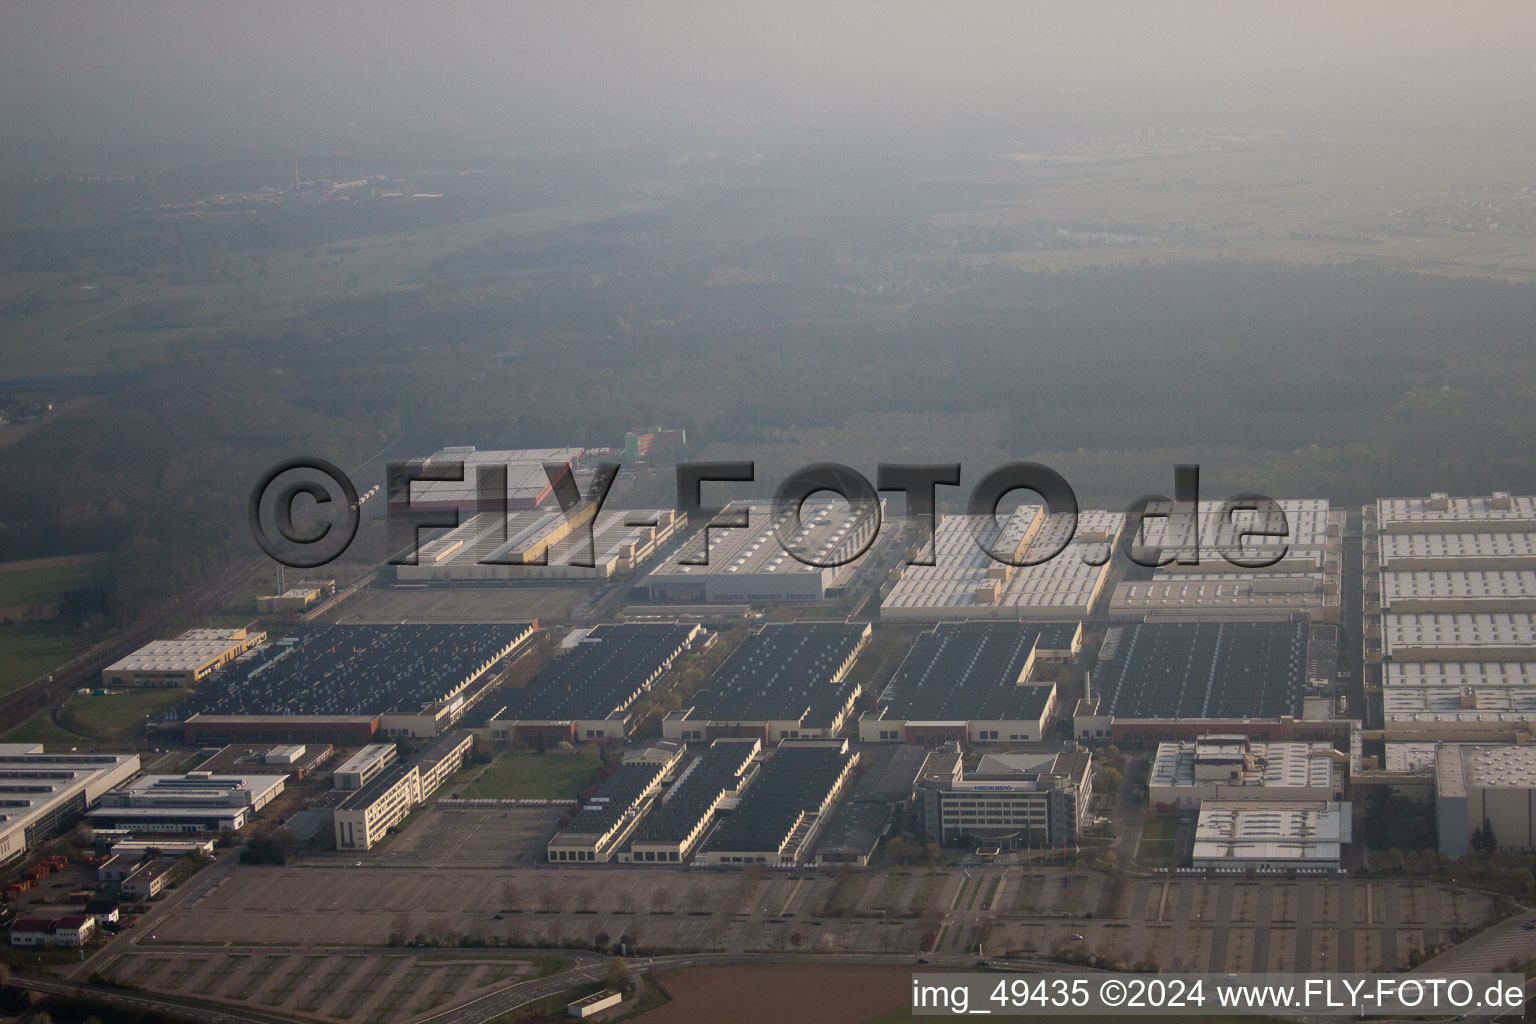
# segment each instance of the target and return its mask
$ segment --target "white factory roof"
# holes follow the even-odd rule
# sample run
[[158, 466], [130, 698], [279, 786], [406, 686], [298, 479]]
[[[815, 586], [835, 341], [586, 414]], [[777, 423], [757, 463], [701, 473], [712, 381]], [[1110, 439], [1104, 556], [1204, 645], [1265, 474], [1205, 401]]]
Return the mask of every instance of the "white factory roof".
[[[1224, 516], [1227, 507], [1224, 500], [1202, 500], [1198, 507], [1198, 538], [1202, 564], [1209, 559], [1225, 564], [1220, 550], [1237, 551], [1242, 533], [1258, 529], [1280, 533], [1284, 536], [1248, 536], [1241, 541], [1241, 550], [1245, 558], [1258, 558], [1277, 553], [1282, 546], [1290, 551], [1321, 549], [1329, 545], [1330, 506], [1327, 499], [1277, 499], [1285, 518], [1264, 515], [1252, 510], [1235, 510]], [[1149, 503], [1147, 511], [1173, 513], [1144, 519], [1137, 545], [1162, 549], [1165, 555], [1191, 549], [1194, 539], [1189, 534], [1190, 522], [1178, 516], [1176, 503]]]
[[[420, 566], [495, 564], [509, 560], [507, 556], [531, 553], [538, 544], [567, 522], [564, 512], [557, 506], [502, 515], [496, 512], [481, 512], [466, 519], [456, 528], [422, 546], [418, 560]], [[650, 528], [643, 524], [682, 514], [667, 510], [606, 509], [598, 513], [591, 527], [592, 545], [588, 548], [588, 527], [582, 524], [548, 550], [547, 560], [550, 565], [569, 565], [574, 557], [594, 554], [593, 561], [600, 564], [607, 558], [616, 557], [626, 545], [641, 542]]]
[[361, 772], [379, 760], [392, 756], [396, 749], [396, 745], [392, 743], [369, 744], [356, 752], [335, 770], [337, 774]]
[[1326, 742], [1279, 741], [1269, 743], [1238, 738], [1205, 737], [1195, 741], [1168, 741], [1159, 743], [1149, 778], [1149, 787], [1195, 786], [1197, 758], [1202, 762], [1231, 761], [1242, 756], [1244, 748], [1255, 764], [1252, 769], [1244, 770], [1240, 782], [1227, 784], [1237, 788], [1248, 786], [1333, 789], [1335, 774], [1331, 746]]
[[1256, 613], [1278, 611], [1319, 611], [1338, 602], [1338, 596], [1325, 591], [1325, 574], [1319, 572], [1311, 574], [1283, 573], [1270, 578], [1250, 573], [1236, 573], [1228, 575], [1200, 573], [1198, 580], [1177, 573], [1152, 580], [1123, 582], [1116, 587], [1111, 604], [1112, 612], [1118, 614], [1148, 614], [1204, 610], [1242, 610]]
[[249, 637], [244, 629], [192, 629], [174, 639], [151, 641], [131, 654], [108, 666], [105, 672], [192, 672], [238, 648], [242, 648], [261, 639]]
[[1387, 771], [1397, 773], [1432, 772], [1436, 763], [1438, 746], [1437, 742], [1399, 741], [1385, 743], [1383, 768]]
[[110, 788], [126, 780], [141, 767], [138, 754], [81, 753], [76, 751], [47, 753], [42, 743], [0, 743], [0, 837], [5, 837], [11, 850], [21, 850], [27, 843], [26, 830], [40, 826], [45, 834], [51, 817], [70, 814], [70, 808], [90, 807]]
[[1290, 861], [1317, 862], [1320, 866], [1338, 863], [1342, 844], [1350, 841], [1351, 826], [1349, 805], [1332, 802], [1227, 801], [1209, 802], [1202, 804], [1196, 828], [1193, 857], [1196, 862], [1231, 861]]
[[1536, 615], [1524, 612], [1490, 613], [1387, 613], [1382, 616], [1383, 652], [1387, 654], [1408, 649], [1467, 650], [1467, 660], [1475, 660], [1477, 649], [1484, 648], [1536, 647]]
[[1441, 797], [1464, 797], [1468, 787], [1487, 789], [1536, 789], [1536, 747], [1510, 744], [1441, 744], [1437, 758], [1436, 786]]
[[1470, 723], [1504, 723], [1514, 726], [1536, 721], [1536, 712], [1463, 710], [1458, 711], [1394, 712], [1385, 715], [1385, 721], [1398, 725], [1428, 725], [1433, 724], [1462, 725]]
[[446, 447], [428, 458], [427, 465], [460, 462], [464, 463], [464, 479], [460, 481], [440, 481], [418, 480], [411, 484], [410, 501], [415, 505], [474, 505], [478, 499], [476, 467], [482, 465], [506, 467], [507, 498], [513, 502], [531, 502], [550, 489], [550, 481], [543, 467], [544, 463], [570, 463], [580, 460], [584, 448], [559, 448], [481, 451], [472, 446]]
[[[1042, 614], [1057, 610], [1063, 618], [1084, 614], [1107, 576], [1109, 547], [1124, 523], [1123, 514], [1087, 509], [1079, 513], [1073, 540], [1058, 554], [1036, 565], [1010, 566], [991, 557], [979, 544], [986, 518], [963, 515], [944, 515], [934, 533], [935, 566], [907, 565], [881, 606], [887, 610], [1006, 608], [1039, 610]], [[1016, 552], [1027, 539], [1020, 561], [1044, 558], [1060, 545], [1072, 523], [1065, 517], [1041, 514], [1040, 506], [1017, 507], [995, 538], [987, 538], [994, 550]], [[994, 581], [1000, 584], [995, 601], [980, 600], [976, 591]]]
[[1528, 723], [1536, 721], [1536, 688], [1479, 688], [1468, 691], [1458, 689], [1423, 687], [1402, 687], [1383, 690], [1383, 715], [1386, 722], [1395, 724], [1456, 723]]
[[1384, 664], [1383, 709], [1387, 722], [1512, 722], [1536, 720], [1536, 660], [1528, 661], [1506, 661], [1388, 662]]
[[1536, 559], [1536, 532], [1447, 532], [1443, 533], [1410, 533], [1384, 534], [1380, 536], [1380, 562], [1386, 567], [1395, 561], [1411, 563], [1416, 560], [1443, 559]]
[[130, 800], [147, 797], [194, 801], [225, 795], [233, 791], [264, 793], [283, 784], [283, 776], [267, 774], [253, 775], [193, 771], [180, 775], [158, 774], [141, 775], [118, 788], [114, 793], [127, 795]]
[[1379, 525], [1385, 530], [1398, 525], [1465, 523], [1472, 525], [1479, 523], [1502, 524], [1536, 524], [1536, 497], [1510, 495], [1502, 492], [1493, 496], [1451, 497], [1442, 494], [1423, 497], [1380, 499], [1377, 504]]
[[841, 560], [857, 546], [858, 529], [866, 518], [875, 514], [873, 507], [855, 507], [840, 499], [822, 501], [812, 498], [801, 507], [799, 525], [794, 524], [795, 509], [789, 505], [777, 506], [772, 502], [732, 501], [718, 517], [724, 519], [746, 512], [748, 527], [713, 527], [708, 530], [709, 548], [708, 566], [680, 564], [685, 560], [699, 559], [707, 532], [701, 530], [672, 557], [651, 572], [653, 577], [685, 577], [713, 574], [783, 574], [824, 572], [823, 568], [805, 564], [790, 553], [822, 564]]
[[1536, 687], [1536, 660], [1531, 661], [1391, 662], [1386, 664], [1384, 682], [1386, 690], [1418, 687], [1455, 688], [1470, 686], [1481, 688], [1510, 687]]
[[1382, 603], [1384, 607], [1415, 601], [1529, 601], [1536, 605], [1536, 570], [1495, 570], [1426, 570], [1384, 571], [1380, 574]]
[[248, 634], [244, 627], [228, 628], [206, 627], [189, 629], [177, 636], [176, 641], [199, 642], [229, 642], [241, 640], [247, 638]]

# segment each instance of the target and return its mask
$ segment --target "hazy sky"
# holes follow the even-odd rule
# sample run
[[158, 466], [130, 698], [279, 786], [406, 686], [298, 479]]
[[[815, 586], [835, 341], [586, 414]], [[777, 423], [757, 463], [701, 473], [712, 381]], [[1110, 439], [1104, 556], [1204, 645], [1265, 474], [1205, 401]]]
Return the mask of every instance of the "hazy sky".
[[255, 122], [272, 131], [349, 122], [375, 126], [452, 114], [489, 125], [555, 119], [590, 109], [660, 119], [718, 109], [745, 109], [785, 117], [927, 118], [978, 111], [1029, 111], [1033, 104], [1075, 95], [1096, 112], [1137, 118], [1150, 110], [1225, 108], [1238, 115], [1292, 109], [1307, 114], [1536, 97], [1531, 41], [1536, 35], [1536, 5], [1523, 3], [1229, 2], [945, 2], [695, 3], [504, 2], [500, 3], [274, 2], [179, 2], [99, 3], [38, 1], [0, 7], [0, 84], [6, 95], [0, 127], [11, 139], [227, 129]]

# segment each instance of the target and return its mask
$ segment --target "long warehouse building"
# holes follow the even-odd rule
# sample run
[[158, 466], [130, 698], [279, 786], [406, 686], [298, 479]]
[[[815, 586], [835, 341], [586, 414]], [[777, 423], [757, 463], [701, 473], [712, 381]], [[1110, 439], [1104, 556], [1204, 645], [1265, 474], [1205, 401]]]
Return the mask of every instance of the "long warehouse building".
[[677, 659], [707, 635], [697, 624], [659, 623], [602, 624], [578, 635], [568, 649], [539, 672], [525, 687], [506, 697], [506, 705], [488, 725], [494, 739], [530, 742], [599, 742], [627, 737], [631, 706], [658, 683]]
[[831, 808], [843, 790], [857, 760], [846, 740], [834, 741], [789, 741], [776, 748], [739, 804], [708, 837], [695, 861], [702, 865], [763, 864], [771, 867], [797, 865], [807, 858]]
[[746, 527], [710, 525], [699, 531], [638, 585], [652, 602], [720, 602], [750, 604], [786, 602], [815, 603], [843, 593], [868, 557], [867, 547], [876, 539], [884, 508], [813, 499], [804, 503], [797, 521], [794, 507], [742, 500], [728, 504], [716, 521], [736, 521], [746, 516]]
[[1081, 623], [1030, 623], [996, 620], [945, 622], [918, 637], [880, 697], [876, 709], [864, 713], [859, 720], [860, 742], [903, 742], [936, 746], [949, 739], [970, 743], [1040, 742], [1057, 705], [1054, 681], [1030, 681], [1041, 650], [1071, 651], [1081, 644]]
[[873, 633], [869, 623], [800, 621], [767, 625], [746, 637], [695, 696], [693, 705], [669, 713], [663, 720], [663, 736], [672, 741], [695, 742], [729, 736], [750, 736], [772, 744], [787, 739], [837, 736], [853, 710], [861, 688], [850, 679], [851, 668]]

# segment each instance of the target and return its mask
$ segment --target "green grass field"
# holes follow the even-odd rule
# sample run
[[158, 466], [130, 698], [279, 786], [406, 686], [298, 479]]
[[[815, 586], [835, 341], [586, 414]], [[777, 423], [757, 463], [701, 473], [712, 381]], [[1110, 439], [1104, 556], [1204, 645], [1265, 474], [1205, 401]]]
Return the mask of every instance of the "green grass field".
[[71, 747], [79, 745], [85, 738], [68, 731], [54, 723], [47, 710], [43, 710], [0, 736], [0, 742], [11, 743], [44, 743], [50, 751], [61, 748], [67, 750]]
[[107, 584], [109, 564], [105, 558], [94, 556], [83, 556], [58, 563], [37, 567], [12, 567], [0, 563], [0, 608], [45, 604], [57, 601], [65, 591], [103, 587]]
[[0, 694], [31, 682], [77, 655], [85, 646], [84, 640], [69, 632], [57, 632], [42, 624], [0, 625]]
[[1178, 822], [1175, 817], [1163, 815], [1155, 818], [1146, 824], [1137, 848], [1137, 859], [1170, 859], [1176, 851], [1176, 842], [1178, 830]]
[[186, 690], [161, 688], [97, 696], [75, 696], [66, 703], [59, 714], [60, 723], [81, 735], [97, 739], [110, 740], [139, 729], [147, 716], [168, 707], [184, 697]]
[[463, 799], [574, 799], [597, 778], [602, 763], [596, 753], [550, 753], [542, 755], [523, 752], [515, 752], [502, 755], [484, 769], [478, 777], [458, 794]]
[[181, 689], [156, 689], [99, 696], [72, 696], [57, 712], [57, 723], [45, 709], [0, 736], [2, 742], [42, 742], [50, 748], [92, 745], [93, 741], [110, 742], [141, 730], [146, 716], [167, 707], [183, 697], [186, 691]]

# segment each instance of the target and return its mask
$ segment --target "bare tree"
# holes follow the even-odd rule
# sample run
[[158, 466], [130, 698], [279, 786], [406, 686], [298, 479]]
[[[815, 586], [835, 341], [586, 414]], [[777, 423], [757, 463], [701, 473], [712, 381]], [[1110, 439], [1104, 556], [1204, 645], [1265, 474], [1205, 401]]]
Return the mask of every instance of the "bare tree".
[[455, 945], [458, 941], [461, 935], [449, 919], [440, 919], [433, 922], [428, 929], [428, 937], [433, 944], [440, 946], [448, 946]]
[[410, 917], [405, 915], [399, 915], [393, 919], [387, 943], [392, 946], [403, 946], [408, 942], [414, 933], [414, 923]]

